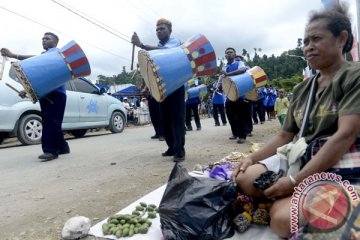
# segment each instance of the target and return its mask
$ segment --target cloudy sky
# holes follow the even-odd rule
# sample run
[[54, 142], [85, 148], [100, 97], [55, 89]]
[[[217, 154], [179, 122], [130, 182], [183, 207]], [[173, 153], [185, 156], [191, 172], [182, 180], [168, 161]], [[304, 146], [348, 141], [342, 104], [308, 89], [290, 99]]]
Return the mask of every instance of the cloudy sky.
[[[254, 48], [262, 48], [262, 53], [278, 55], [285, 51], [296, 47], [297, 39], [303, 37], [305, 25], [310, 11], [322, 8], [321, 0], [196, 0], [171, 1], [167, 0], [103, 0], [99, 1], [91, 0], [0, 0], [0, 12], [1, 28], [0, 47], [6, 47], [15, 53], [24, 54], [39, 54], [42, 50], [41, 39], [44, 32], [51, 31], [57, 34], [60, 38], [59, 48], [71, 40], [75, 40], [82, 47], [90, 62], [92, 70], [90, 78], [94, 81], [97, 75], [113, 76], [121, 72], [124, 65], [129, 72], [131, 61], [131, 48], [130, 39], [133, 32], [137, 32], [143, 44], [156, 45], [158, 41], [155, 32], [155, 24], [158, 19], [163, 17], [173, 21], [173, 36], [185, 40], [195, 34], [200, 33], [206, 36], [212, 44], [218, 57], [223, 58], [225, 47], [232, 46], [241, 54], [243, 47], [253, 54]], [[353, 13], [355, 10], [355, 0], [343, 0], [350, 4]], [[356, 20], [355, 13], [352, 18]], [[135, 53], [135, 63], [137, 58]]]

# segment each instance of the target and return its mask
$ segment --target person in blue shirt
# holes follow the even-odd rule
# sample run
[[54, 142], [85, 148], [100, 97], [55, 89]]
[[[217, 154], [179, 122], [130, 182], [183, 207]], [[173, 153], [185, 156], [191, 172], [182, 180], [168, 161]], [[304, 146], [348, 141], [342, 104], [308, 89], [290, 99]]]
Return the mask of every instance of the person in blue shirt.
[[268, 119], [269, 122], [270, 120], [275, 118], [274, 111], [275, 99], [276, 101], [277, 94], [276, 90], [269, 84], [266, 84], [265, 88], [263, 89], [263, 93], [265, 96], [263, 103], [264, 104]]
[[[226, 112], [231, 127], [232, 135], [230, 138], [236, 140], [238, 137], [238, 143], [240, 144], [244, 143], [247, 135], [246, 128], [246, 118], [245, 114], [249, 111], [246, 111], [249, 107], [245, 101], [244, 97], [240, 97], [238, 100], [234, 101], [229, 100], [229, 98], [226, 98], [226, 104], [225, 102]], [[230, 47], [225, 50], [225, 57], [227, 60], [227, 64], [223, 67], [222, 72], [222, 76], [232, 76], [244, 73], [248, 69], [245, 65], [243, 61], [235, 61], [236, 52], [234, 48]]]
[[[184, 122], [185, 104], [184, 98], [185, 94], [185, 89], [183, 85], [167, 97], [166, 97], [164, 101], [160, 103], [161, 113], [162, 114], [163, 130], [164, 137], [168, 147], [166, 151], [161, 154], [165, 157], [172, 156], [175, 162], [185, 161], [185, 126]], [[157, 46], [144, 45], [140, 40], [136, 33], [133, 34], [132, 39], [132, 43], [141, 48], [148, 51], [152, 50], [179, 47], [182, 43], [179, 39], [170, 37], [172, 30], [172, 24], [169, 20], [162, 18], [157, 21], [156, 28], [156, 32], [159, 42]]]
[[225, 126], [227, 123], [225, 114], [224, 103], [224, 97], [223, 93], [222, 84], [223, 76], [220, 76], [216, 82], [215, 82], [210, 90], [213, 92], [212, 96], [213, 116], [215, 122], [215, 126], [220, 126], [219, 117], [218, 113], [219, 115], [220, 113], [221, 120], [223, 125]]
[[[63, 85], [39, 99], [42, 117], [42, 140], [41, 138], [43, 154], [38, 157], [43, 161], [49, 161], [58, 158], [58, 154], [66, 154], [70, 153], [70, 149], [68, 143], [65, 141], [62, 129], [62, 123], [64, 115], [66, 103], [66, 86]], [[46, 32], [42, 39], [42, 44], [45, 51], [43, 55], [51, 51], [57, 51], [56, 47], [59, 40], [58, 36], [50, 32]], [[1, 55], [22, 60], [32, 57], [34, 55], [21, 55], [12, 53], [12, 52], [4, 47], [1, 51]], [[18, 94], [22, 97], [25, 97], [26, 91], [22, 91]]]
[[[199, 105], [201, 102], [199, 95], [198, 97], [188, 98], [185, 103], [186, 107], [186, 117], [185, 121], [186, 125], [186, 130], [188, 131], [192, 131], [193, 129], [191, 123], [192, 116], [194, 116], [194, 118], [196, 126], [196, 130], [201, 130], [201, 124], [199, 114]], [[193, 85], [189, 88], [195, 87], [197, 86]]]
[[[258, 124], [260, 119], [260, 124], [264, 124], [265, 120], [265, 110], [263, 102], [265, 97], [264, 91], [265, 87], [261, 87], [257, 89], [258, 96], [258, 100], [254, 103], [253, 107], [253, 118], [254, 124]], [[258, 119], [259, 117], [259, 121]]]

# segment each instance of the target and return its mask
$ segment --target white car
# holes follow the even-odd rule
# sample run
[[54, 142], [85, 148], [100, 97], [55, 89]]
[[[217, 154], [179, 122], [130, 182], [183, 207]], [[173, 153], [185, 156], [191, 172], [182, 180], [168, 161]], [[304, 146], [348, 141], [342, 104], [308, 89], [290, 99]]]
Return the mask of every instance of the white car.
[[[80, 137], [84, 136], [88, 129], [99, 128], [104, 127], [114, 133], [118, 133], [122, 132], [126, 124], [126, 120], [127, 112], [121, 101], [105, 93], [105, 89], [100, 89], [85, 78], [80, 78], [66, 82], [67, 96], [66, 106], [62, 128], [63, 130], [69, 132], [76, 137]], [[23, 99], [19, 97], [17, 92], [5, 84], [8, 84], [18, 90], [23, 90], [22, 86], [18, 81], [14, 73], [10, 67], [10, 62], [5, 62], [2, 74], [0, 64], [0, 145], [5, 138], [17, 136], [18, 140], [25, 145], [40, 143], [42, 134], [41, 110], [38, 101], [35, 105], [27, 98]]]

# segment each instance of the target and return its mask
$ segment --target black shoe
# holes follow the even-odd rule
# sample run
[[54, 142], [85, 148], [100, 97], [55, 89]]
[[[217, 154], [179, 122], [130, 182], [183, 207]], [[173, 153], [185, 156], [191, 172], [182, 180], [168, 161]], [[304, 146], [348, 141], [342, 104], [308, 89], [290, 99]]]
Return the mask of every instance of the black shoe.
[[60, 155], [65, 154], [69, 154], [70, 152], [70, 148], [68, 147], [61, 149], [58, 154]]
[[264, 124], [266, 122], [263, 121], [261, 122], [260, 123], [260, 124]]
[[215, 126], [220, 126], [220, 124], [219, 123], [215, 123]]
[[176, 162], [181, 162], [185, 160], [185, 154], [183, 155], [179, 154], [175, 154], [173, 158], [173, 161]]
[[247, 134], [247, 136], [252, 137], [253, 135], [254, 134], [251, 133]]
[[241, 144], [245, 143], [245, 139], [243, 138], [238, 138], [240, 139], [236, 142], [239, 144]]
[[233, 136], [228, 138], [231, 140], [236, 140], [238, 138], [235, 136]]
[[58, 155], [51, 153], [45, 153], [41, 155], [37, 158], [42, 159], [41, 163], [42, 162], [44, 162], [53, 160], [58, 158]]
[[228, 123], [223, 123], [223, 126], [226, 126], [227, 124]]
[[197, 127], [197, 129], [195, 130], [200, 131], [201, 129], [201, 127]]
[[258, 123], [259, 122], [254, 122], [253, 125], [257, 125]]
[[192, 131], [194, 129], [192, 127], [188, 127], [187, 126], [186, 131]]
[[165, 140], [163, 136], [159, 136], [159, 141], [164, 141]]
[[158, 139], [160, 137], [157, 135], [153, 135], [155, 136], [151, 136], [151, 139]]
[[167, 151], [161, 154], [163, 155], [161, 156], [165, 157], [170, 156], [174, 156], [174, 153], [170, 152], [172, 151]]

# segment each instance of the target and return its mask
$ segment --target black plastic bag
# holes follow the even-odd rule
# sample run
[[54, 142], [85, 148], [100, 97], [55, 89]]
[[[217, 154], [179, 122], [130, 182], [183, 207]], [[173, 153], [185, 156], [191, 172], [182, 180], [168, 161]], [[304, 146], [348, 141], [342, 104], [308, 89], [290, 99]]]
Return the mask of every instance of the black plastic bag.
[[219, 240], [228, 238], [234, 235], [234, 229], [231, 218], [232, 204], [237, 195], [237, 187], [235, 183], [218, 180], [202, 177], [197, 178], [189, 175], [187, 171], [182, 165], [177, 163], [174, 167], [169, 178], [167, 186], [159, 206], [159, 213], [162, 232], [165, 240]]

